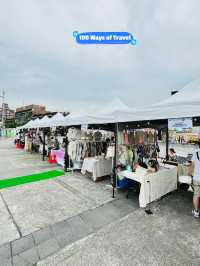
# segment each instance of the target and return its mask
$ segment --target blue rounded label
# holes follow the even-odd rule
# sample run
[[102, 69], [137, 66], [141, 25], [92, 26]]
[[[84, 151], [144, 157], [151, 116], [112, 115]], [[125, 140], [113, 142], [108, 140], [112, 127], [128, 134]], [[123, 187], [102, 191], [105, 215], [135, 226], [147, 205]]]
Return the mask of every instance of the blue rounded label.
[[74, 31], [73, 34], [74, 38], [75, 38], [77, 43], [80, 44], [127, 44], [136, 45], [136, 40], [131, 33], [127, 32], [87, 32], [79, 33], [78, 31]]

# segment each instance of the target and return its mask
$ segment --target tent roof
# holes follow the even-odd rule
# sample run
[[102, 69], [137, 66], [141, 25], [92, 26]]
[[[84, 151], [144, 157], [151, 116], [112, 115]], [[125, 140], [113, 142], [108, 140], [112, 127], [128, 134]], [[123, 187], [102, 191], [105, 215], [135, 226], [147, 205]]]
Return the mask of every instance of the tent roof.
[[149, 120], [167, 119], [172, 118], [195, 117], [200, 116], [200, 79], [199, 79], [192, 82], [187, 85], [176, 94], [172, 96], [165, 100], [151, 106], [141, 109], [138, 108], [137, 110], [129, 112], [125, 111], [116, 111], [111, 114], [114, 118], [114, 122], [125, 122]]
[[107, 116], [100, 116], [84, 115], [76, 116], [70, 115], [66, 117], [66, 126], [87, 124], [106, 124], [113, 120], [113, 117]]
[[176, 94], [163, 101], [152, 106], [141, 109], [132, 109], [126, 106], [119, 100], [115, 100], [111, 103], [110, 108], [103, 108], [104, 112], [100, 114], [90, 115], [76, 115], [71, 114], [66, 117], [59, 113], [50, 119], [46, 116], [38, 122], [34, 121], [30, 121], [30, 125], [28, 124], [29, 128], [34, 127], [41, 127], [64, 126], [68, 126], [86, 124], [105, 124], [119, 122], [130, 122], [148, 120], [153, 120], [174, 118], [191, 117], [195, 117], [200, 116], [200, 79], [194, 81], [190, 83], [181, 90]]
[[198, 79], [191, 82], [181, 89], [179, 92], [163, 101], [154, 105], [155, 106], [160, 106], [183, 105], [187, 105], [200, 104], [200, 79]]
[[61, 126], [65, 126], [66, 122], [66, 118], [62, 113], [58, 113], [56, 114], [52, 117], [49, 119], [45, 121], [43, 125], [49, 127]]
[[177, 106], [168, 106], [147, 108], [142, 110], [139, 110], [135, 112], [118, 112], [113, 115], [114, 119], [113, 118], [113, 122], [132, 122], [150, 120], [159, 120], [173, 118], [193, 117], [197, 117], [200, 116], [200, 109], [198, 105], [182, 105], [181, 108], [177, 108]]
[[98, 112], [99, 115], [106, 115], [104, 114], [109, 115], [107, 114], [113, 115], [111, 114], [117, 111], [122, 111], [126, 112], [131, 111], [129, 112], [133, 111], [133, 109], [126, 105], [121, 99], [117, 98], [116, 98], [111, 101], [111, 102], [107, 104], [102, 107], [102, 111]]
[[33, 128], [48, 127], [47, 125], [46, 127], [46, 125], [50, 119], [47, 115], [45, 116], [41, 119], [39, 119], [39, 118], [35, 120], [33, 126], [32, 124]]
[[35, 120], [30, 120], [28, 123], [21, 127], [20, 128], [20, 129], [27, 128], [32, 128], [32, 125], [34, 127]]

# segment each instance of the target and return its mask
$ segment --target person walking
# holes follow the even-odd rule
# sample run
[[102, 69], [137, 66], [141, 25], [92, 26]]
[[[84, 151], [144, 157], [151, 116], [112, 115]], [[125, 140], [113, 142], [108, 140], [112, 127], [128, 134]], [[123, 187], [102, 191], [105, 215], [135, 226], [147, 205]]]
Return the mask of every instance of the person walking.
[[194, 193], [193, 200], [193, 204], [194, 208], [192, 212], [195, 218], [199, 218], [200, 214], [199, 210], [200, 198], [200, 140], [198, 143], [198, 148], [194, 154], [193, 153], [192, 161], [192, 165], [194, 170], [193, 171], [193, 185], [192, 185]]

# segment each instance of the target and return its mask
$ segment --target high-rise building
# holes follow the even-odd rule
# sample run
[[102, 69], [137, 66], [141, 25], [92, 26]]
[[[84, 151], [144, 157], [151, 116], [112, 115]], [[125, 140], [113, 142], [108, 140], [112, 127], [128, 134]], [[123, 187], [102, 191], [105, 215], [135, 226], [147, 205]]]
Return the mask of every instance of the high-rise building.
[[1, 107], [0, 108], [0, 121], [2, 121], [4, 119], [5, 122], [7, 119], [14, 119], [15, 117], [15, 111], [9, 108], [9, 105], [7, 103], [3, 103]]

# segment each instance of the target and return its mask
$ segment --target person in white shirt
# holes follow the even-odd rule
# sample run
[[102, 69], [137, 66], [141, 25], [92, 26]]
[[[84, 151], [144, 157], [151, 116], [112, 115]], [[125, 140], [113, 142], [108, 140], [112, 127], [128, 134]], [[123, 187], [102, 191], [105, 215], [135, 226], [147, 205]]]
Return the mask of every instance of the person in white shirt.
[[200, 196], [200, 140], [198, 143], [198, 148], [194, 153], [192, 159], [192, 164], [194, 169], [193, 178], [193, 188], [194, 192], [193, 201], [194, 210], [192, 212], [195, 218], [199, 218], [200, 214], [199, 210]]

